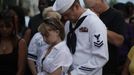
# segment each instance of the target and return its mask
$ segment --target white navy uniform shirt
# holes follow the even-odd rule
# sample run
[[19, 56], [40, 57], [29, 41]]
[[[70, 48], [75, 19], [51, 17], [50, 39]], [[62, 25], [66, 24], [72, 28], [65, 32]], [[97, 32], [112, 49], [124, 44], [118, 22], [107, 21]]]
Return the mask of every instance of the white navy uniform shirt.
[[[48, 73], [52, 73], [53, 72], [60, 67], [62, 67], [62, 75], [68, 74], [67, 73], [67, 72], [72, 63], [73, 59], [72, 61], [72, 54], [70, 52], [68, 47], [67, 46], [65, 41], [63, 41], [54, 46], [49, 54], [45, 57], [45, 54], [47, 53], [43, 53], [42, 57], [41, 55], [40, 64], [40, 69], [43, 69], [37, 74], [40, 75], [48, 75]], [[45, 58], [43, 61], [44, 56]]]
[[[73, 64], [72, 68], [71, 75], [102, 75], [102, 68], [106, 63], [107, 62], [109, 57], [108, 54], [107, 36], [107, 30], [104, 23], [98, 18], [98, 16], [89, 9], [88, 9], [79, 17], [82, 17], [86, 15], [87, 15], [87, 16], [80, 26], [75, 30], [76, 35], [77, 39], [76, 48], [75, 54], [73, 56]], [[65, 24], [65, 28], [66, 36], [69, 31], [69, 26], [70, 22], [68, 20]]]
[[47, 52], [45, 51], [48, 47], [48, 45], [45, 41], [44, 43], [43, 37], [40, 32], [37, 32], [32, 38], [28, 47], [28, 59], [31, 60], [35, 61], [37, 65], [36, 64], [37, 68], [37, 72], [38, 70], [38, 68], [39, 60], [43, 52]]

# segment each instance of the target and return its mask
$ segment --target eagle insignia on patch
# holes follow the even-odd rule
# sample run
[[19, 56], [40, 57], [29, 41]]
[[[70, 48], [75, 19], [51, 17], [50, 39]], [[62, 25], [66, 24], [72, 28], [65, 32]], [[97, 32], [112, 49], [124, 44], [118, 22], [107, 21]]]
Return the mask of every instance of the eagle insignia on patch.
[[97, 41], [95, 43], [94, 41], [94, 46], [101, 48], [99, 47], [103, 46], [104, 43], [102, 43], [104, 42], [100, 40], [100, 34], [96, 35], [93, 36], [95, 37]]
[[80, 30], [78, 31], [83, 32], [88, 32], [88, 28], [86, 27], [82, 27], [78, 29]]

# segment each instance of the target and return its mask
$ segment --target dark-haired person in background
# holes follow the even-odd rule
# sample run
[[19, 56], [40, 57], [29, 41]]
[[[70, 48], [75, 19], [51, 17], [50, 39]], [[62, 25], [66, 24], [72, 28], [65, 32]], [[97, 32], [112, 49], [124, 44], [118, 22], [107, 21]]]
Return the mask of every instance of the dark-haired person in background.
[[0, 74], [5, 75], [24, 75], [26, 62], [27, 48], [25, 40], [20, 37], [17, 32], [14, 20], [15, 19], [13, 14], [11, 10], [7, 9], [6, 10], [2, 10], [2, 12], [0, 14]]

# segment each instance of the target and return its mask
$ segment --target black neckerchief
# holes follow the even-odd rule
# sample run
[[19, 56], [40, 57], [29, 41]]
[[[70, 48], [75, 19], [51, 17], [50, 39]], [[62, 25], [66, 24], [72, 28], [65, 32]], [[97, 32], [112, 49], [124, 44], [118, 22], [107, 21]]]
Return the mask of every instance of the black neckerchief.
[[84, 16], [78, 20], [74, 28], [72, 27], [72, 23], [70, 21], [70, 27], [69, 25], [70, 30], [67, 35], [67, 45], [69, 48], [71, 53], [74, 54], [76, 50], [76, 44], [77, 40], [76, 42], [77, 38], [75, 32], [75, 31], [81, 24], [87, 16]]

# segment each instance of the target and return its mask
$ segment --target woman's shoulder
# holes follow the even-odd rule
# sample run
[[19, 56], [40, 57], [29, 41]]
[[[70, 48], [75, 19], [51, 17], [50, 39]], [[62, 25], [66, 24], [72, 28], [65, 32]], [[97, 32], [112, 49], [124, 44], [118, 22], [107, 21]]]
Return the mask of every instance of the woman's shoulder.
[[59, 43], [53, 48], [55, 48], [60, 51], [62, 51], [60, 52], [64, 51], [68, 50], [68, 48], [66, 44], [66, 41], [63, 41]]
[[18, 48], [21, 49], [26, 48], [27, 45], [25, 39], [20, 37], [18, 39]]

